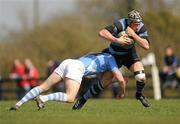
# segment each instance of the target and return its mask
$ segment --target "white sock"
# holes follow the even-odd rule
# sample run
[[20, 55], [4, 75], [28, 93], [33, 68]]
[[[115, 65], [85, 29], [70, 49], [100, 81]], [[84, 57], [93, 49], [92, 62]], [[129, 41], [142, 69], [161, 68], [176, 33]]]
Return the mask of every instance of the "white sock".
[[40, 95], [40, 99], [42, 100], [42, 102], [50, 101], [48, 100], [55, 101], [66, 102], [67, 100], [67, 94], [66, 93], [58, 92], [56, 93], [54, 93], [46, 95]]

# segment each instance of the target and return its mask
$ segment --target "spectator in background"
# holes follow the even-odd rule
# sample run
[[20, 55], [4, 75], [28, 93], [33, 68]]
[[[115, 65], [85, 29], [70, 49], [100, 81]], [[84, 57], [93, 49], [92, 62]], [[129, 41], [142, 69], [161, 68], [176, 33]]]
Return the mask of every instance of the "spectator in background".
[[[47, 68], [46, 73], [47, 74], [46, 77], [49, 77], [55, 69], [59, 66], [60, 62], [59, 61], [49, 60], [47, 64]], [[65, 88], [64, 83], [58, 83], [54, 85], [52, 89], [54, 93], [55, 92], [64, 92], [65, 90]]]
[[39, 79], [39, 73], [37, 68], [33, 65], [32, 61], [28, 58], [26, 60], [25, 58], [24, 65], [25, 63], [26, 73], [26, 78], [28, 81], [31, 88], [31, 89], [35, 87], [35, 85], [36, 87]]
[[30, 86], [27, 80], [24, 79], [26, 74], [25, 69], [24, 63], [23, 65], [19, 59], [15, 59], [11, 70], [10, 75], [9, 74], [10, 79], [15, 80], [17, 84], [17, 98], [18, 100], [22, 98], [25, 94], [28, 90], [29, 92]]
[[164, 65], [162, 71], [163, 72], [160, 72], [161, 83], [162, 85], [162, 90], [163, 90], [168, 87], [171, 86], [169, 87], [175, 88], [177, 84], [177, 80], [176, 71], [178, 67], [178, 60], [176, 56], [174, 55], [173, 50], [169, 45], [168, 48], [167, 46], [165, 50], [164, 61]]

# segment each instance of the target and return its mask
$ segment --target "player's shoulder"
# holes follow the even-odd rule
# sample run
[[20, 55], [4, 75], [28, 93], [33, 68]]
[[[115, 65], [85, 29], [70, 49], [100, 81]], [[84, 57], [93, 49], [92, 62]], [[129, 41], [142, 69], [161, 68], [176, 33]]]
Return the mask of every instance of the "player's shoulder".
[[113, 57], [110, 53], [102, 53], [104, 57], [110, 58], [114, 58]]
[[144, 23], [142, 21], [138, 27], [138, 31], [137, 31], [139, 34], [147, 31], [147, 29]]
[[105, 58], [109, 58], [113, 57], [110, 53], [100, 52], [98, 53], [92, 53], [85, 56], [86, 57], [94, 57], [100, 59]]
[[122, 23], [128, 20], [126, 19], [128, 18], [121, 18], [117, 19], [113, 22], [118, 22]]
[[118, 31], [122, 31], [125, 30], [128, 25], [128, 21], [127, 18], [121, 18], [119, 19], [118, 19], [114, 21], [114, 25], [120, 30]]

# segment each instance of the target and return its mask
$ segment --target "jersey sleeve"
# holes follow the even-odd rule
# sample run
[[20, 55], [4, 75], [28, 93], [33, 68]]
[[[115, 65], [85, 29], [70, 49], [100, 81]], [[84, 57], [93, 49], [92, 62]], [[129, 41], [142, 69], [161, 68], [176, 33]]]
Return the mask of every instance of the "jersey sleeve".
[[118, 70], [118, 67], [115, 60], [112, 56], [109, 56], [108, 59], [109, 67], [110, 71], [115, 72], [113, 71]]
[[119, 21], [115, 21], [112, 25], [109, 25], [104, 28], [109, 31], [113, 36], [116, 36], [118, 34], [120, 34], [118, 33], [122, 31], [122, 25]]
[[140, 30], [138, 34], [140, 37], [145, 39], [150, 43], [148, 36], [149, 38], [148, 33], [148, 32], [145, 26], [143, 25]]

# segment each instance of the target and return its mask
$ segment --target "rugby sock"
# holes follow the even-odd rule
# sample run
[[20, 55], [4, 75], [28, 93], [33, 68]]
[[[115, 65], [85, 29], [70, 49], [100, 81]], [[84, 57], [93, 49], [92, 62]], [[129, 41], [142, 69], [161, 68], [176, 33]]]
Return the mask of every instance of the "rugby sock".
[[55, 101], [66, 102], [67, 100], [67, 94], [66, 93], [58, 92], [56, 93], [54, 93], [46, 95], [40, 95], [40, 99], [42, 100], [42, 102], [50, 101], [48, 100]]
[[20, 101], [16, 103], [16, 106], [20, 107], [20, 106], [31, 99], [32, 99], [39, 95], [41, 92], [40, 88], [38, 86], [34, 88], [29, 91]]
[[92, 97], [93, 96], [97, 95], [98, 94], [104, 89], [100, 81], [96, 82], [98, 83], [93, 84], [90, 88], [83, 96], [84, 99], [86, 100]]
[[142, 94], [143, 90], [144, 90], [145, 84], [146, 83], [137, 81], [136, 84], [136, 93], [138, 94]]

